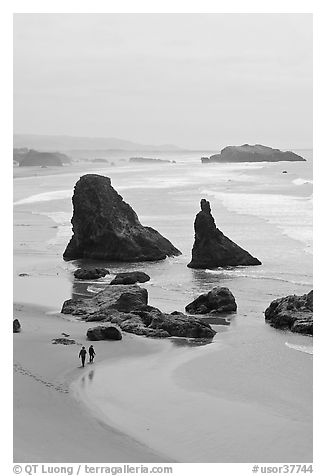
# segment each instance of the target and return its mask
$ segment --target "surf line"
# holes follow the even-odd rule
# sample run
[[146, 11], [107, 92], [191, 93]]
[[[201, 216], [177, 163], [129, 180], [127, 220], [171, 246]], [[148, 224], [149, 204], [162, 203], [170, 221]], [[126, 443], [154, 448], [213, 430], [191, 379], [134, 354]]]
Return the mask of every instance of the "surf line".
[[13, 203], [14, 207], [16, 205], [28, 204], [32, 203], [48, 201], [57, 200], [61, 200], [69, 198], [71, 198], [71, 190], [69, 189], [67, 190], [59, 190], [50, 192], [46, 192], [39, 194], [33, 195], [23, 199], [17, 201]]

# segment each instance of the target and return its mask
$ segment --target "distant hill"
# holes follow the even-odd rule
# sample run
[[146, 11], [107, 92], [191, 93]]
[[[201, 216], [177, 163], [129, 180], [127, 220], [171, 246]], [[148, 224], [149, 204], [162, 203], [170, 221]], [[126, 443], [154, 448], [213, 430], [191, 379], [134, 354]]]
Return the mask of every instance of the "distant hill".
[[173, 151], [182, 150], [178, 147], [170, 144], [158, 145], [148, 145], [136, 143], [131, 141], [107, 137], [80, 137], [61, 135], [41, 135], [19, 134], [14, 134], [13, 141], [15, 148], [22, 148], [37, 149], [41, 151], [50, 151], [87, 150], [115, 150], [138, 151]]

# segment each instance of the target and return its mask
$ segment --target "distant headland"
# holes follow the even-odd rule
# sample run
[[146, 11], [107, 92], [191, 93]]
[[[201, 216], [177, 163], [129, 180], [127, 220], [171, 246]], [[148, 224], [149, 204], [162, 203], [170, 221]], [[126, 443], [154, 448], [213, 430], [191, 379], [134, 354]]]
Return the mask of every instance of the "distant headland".
[[29, 166], [40, 166], [44, 167], [49, 166], [61, 166], [66, 163], [70, 163], [71, 161], [69, 157], [65, 154], [58, 152], [41, 152], [36, 150], [25, 148], [17, 148], [13, 150], [13, 160], [22, 167]]
[[305, 159], [292, 151], [283, 151], [262, 145], [258, 144], [253, 145], [245, 144], [240, 146], [228, 146], [221, 150], [220, 154], [215, 154], [209, 157], [202, 157], [201, 159], [202, 163], [238, 162], [268, 162], [291, 161], [305, 161]]

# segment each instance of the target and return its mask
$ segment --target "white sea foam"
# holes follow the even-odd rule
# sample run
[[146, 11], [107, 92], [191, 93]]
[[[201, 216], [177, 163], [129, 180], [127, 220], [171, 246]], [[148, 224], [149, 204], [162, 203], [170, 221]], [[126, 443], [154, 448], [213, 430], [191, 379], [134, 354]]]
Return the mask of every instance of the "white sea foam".
[[259, 270], [248, 270], [248, 267], [242, 267], [238, 266], [237, 269], [231, 268], [233, 269], [218, 269], [214, 270], [206, 269], [205, 272], [209, 274], [213, 274], [219, 276], [243, 277], [247, 278], [263, 280], [279, 281], [283, 282], [287, 282], [295, 285], [306, 286], [312, 286], [312, 281], [308, 279], [292, 279], [288, 277], [284, 277], [264, 274], [261, 274]]
[[103, 287], [95, 286], [96, 285], [91, 285], [87, 287], [87, 291], [91, 293], [97, 294], [101, 291], [103, 291]]
[[71, 218], [71, 213], [63, 212], [38, 212], [35, 214], [43, 215], [48, 217], [58, 224], [57, 232], [55, 237], [48, 240], [48, 244], [53, 245], [62, 242], [67, 242], [72, 234], [72, 228], [70, 220]]
[[69, 190], [61, 190], [49, 192], [45, 192], [40, 194], [33, 195], [23, 199], [17, 201], [12, 204], [14, 205], [30, 204], [32, 203], [49, 201], [56, 200], [60, 200], [70, 198], [72, 194], [71, 189], [67, 189]]
[[266, 194], [255, 194], [219, 192], [212, 190], [204, 190], [200, 193], [215, 197], [222, 201], [225, 206], [229, 209], [242, 214], [252, 215], [260, 217], [277, 226], [289, 237], [302, 242], [306, 245], [305, 251], [312, 253], [312, 197], [296, 197], [284, 195]]
[[298, 186], [306, 184], [313, 184], [313, 181], [309, 179], [297, 178], [292, 181], [292, 183]]
[[313, 346], [298, 345], [287, 343], [289, 342], [285, 342], [285, 345], [290, 348], [298, 351], [312, 355], [313, 355]]

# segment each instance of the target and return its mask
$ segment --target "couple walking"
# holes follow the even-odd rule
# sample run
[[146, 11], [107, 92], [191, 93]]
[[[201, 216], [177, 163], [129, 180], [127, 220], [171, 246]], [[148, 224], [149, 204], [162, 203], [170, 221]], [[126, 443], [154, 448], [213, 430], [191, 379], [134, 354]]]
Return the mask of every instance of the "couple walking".
[[[81, 358], [82, 363], [82, 367], [86, 366], [85, 365], [85, 361], [87, 353], [87, 351], [85, 347], [83, 346], [79, 354], [79, 358]], [[95, 354], [95, 351], [92, 344], [89, 348], [88, 352], [89, 354], [89, 363], [93, 363]]]

